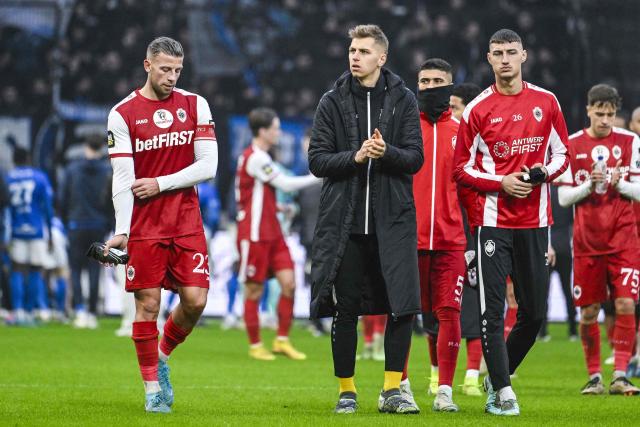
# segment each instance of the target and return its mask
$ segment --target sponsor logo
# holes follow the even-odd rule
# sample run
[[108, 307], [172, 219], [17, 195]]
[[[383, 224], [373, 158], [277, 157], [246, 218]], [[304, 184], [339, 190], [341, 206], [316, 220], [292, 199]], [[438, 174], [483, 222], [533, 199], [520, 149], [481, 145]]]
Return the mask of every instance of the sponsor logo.
[[154, 111], [153, 118], [155, 124], [160, 128], [164, 129], [170, 127], [173, 122], [173, 115], [169, 111], [164, 109]]
[[598, 156], [602, 156], [604, 161], [607, 162], [610, 156], [610, 154], [609, 150], [606, 146], [602, 145], [597, 145], [592, 149], [591, 153], [591, 157], [593, 161], [598, 161]]
[[191, 144], [193, 138], [194, 130], [189, 131], [173, 132], [155, 135], [151, 139], [143, 140], [136, 138], [135, 145], [135, 151], [138, 152], [146, 151], [168, 147], [179, 146], [187, 144]]
[[130, 265], [130, 266], [127, 267], [127, 272], [126, 270], [127, 278], [130, 282], [131, 281], [134, 279], [135, 275], [135, 271], [134, 267]]
[[108, 131], [107, 134], [107, 144], [108, 148], [114, 148], [115, 146], [115, 140], [114, 135], [112, 131]]
[[452, 147], [455, 149], [457, 140], [457, 136], [453, 136], [451, 140]]
[[587, 181], [588, 178], [589, 180], [590, 174], [588, 171], [584, 169], [580, 169], [575, 173], [574, 177], [574, 181], [576, 185], [580, 185]]
[[573, 290], [573, 295], [575, 300], [579, 300], [581, 296], [582, 292], [582, 290], [580, 286], [578, 285], [574, 285]]
[[183, 123], [186, 121], [187, 115], [185, 110], [181, 108], [179, 108], [176, 112], [177, 118]]
[[518, 154], [533, 153], [538, 152], [545, 138], [541, 136], [535, 136], [533, 137], [517, 138], [512, 141], [511, 146], [511, 155]]
[[247, 277], [253, 277], [256, 273], [256, 267], [253, 265], [248, 265], [247, 268]]
[[502, 117], [494, 117], [496, 118], [491, 118], [490, 121], [491, 124], [494, 124], [502, 122]]
[[548, 266], [550, 265], [549, 259], [549, 255], [548, 252], [545, 252], [544, 257], [545, 255], [545, 265]]
[[484, 250], [486, 255], [490, 257], [492, 257], [495, 252], [495, 244], [493, 240], [487, 240], [484, 245]]
[[612, 150], [613, 157], [617, 160], [621, 158], [622, 152], [621, 147], [617, 145], [615, 145]]
[[262, 167], [263, 170], [266, 175], [271, 175], [274, 171], [274, 169], [272, 165], [271, 164], [267, 164]]
[[137, 120], [136, 120], [135, 124], [137, 125], [146, 124], [148, 123], [148, 119], [139, 119]]
[[584, 159], [585, 159], [589, 156], [585, 153], [579, 153], [581, 154], [577, 154], [576, 157], [577, 160]]
[[541, 121], [543, 117], [543, 113], [541, 108], [537, 106], [532, 109], [533, 115], [536, 121], [540, 122]]
[[503, 141], [499, 141], [494, 144], [493, 149], [495, 155], [500, 158], [506, 158], [509, 152], [509, 147], [507, 143]]

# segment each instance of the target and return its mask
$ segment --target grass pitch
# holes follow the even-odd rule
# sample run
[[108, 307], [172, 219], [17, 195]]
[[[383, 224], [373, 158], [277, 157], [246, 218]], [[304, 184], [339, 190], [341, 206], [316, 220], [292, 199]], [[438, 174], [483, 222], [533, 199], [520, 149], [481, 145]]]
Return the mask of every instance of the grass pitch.
[[[454, 388], [454, 399], [462, 411], [455, 414], [434, 413], [430, 410], [432, 398], [426, 394], [428, 369], [428, 359], [425, 340], [414, 336], [410, 365], [412, 387], [422, 411], [419, 415], [396, 415], [378, 414], [376, 404], [383, 377], [383, 362], [359, 361], [355, 370], [360, 408], [355, 416], [339, 416], [331, 413], [337, 397], [337, 385], [332, 373], [330, 343], [327, 337], [315, 338], [299, 326], [293, 329], [292, 338], [295, 345], [310, 356], [307, 361], [299, 362], [279, 358], [274, 362], [261, 362], [248, 359], [246, 336], [241, 330], [221, 331], [216, 322], [197, 328], [187, 341], [174, 352], [170, 362], [176, 401], [171, 415], [145, 414], [143, 404], [143, 390], [133, 344], [129, 338], [118, 338], [113, 334], [119, 322], [114, 319], [102, 319], [98, 331], [75, 330], [67, 326], [49, 325], [31, 329], [0, 327], [0, 425], [105, 425], [118, 426], [141, 425], [296, 425], [313, 426], [336, 425], [437, 425], [580, 425], [637, 425], [640, 397], [600, 396], [580, 396], [579, 389], [587, 381], [580, 342], [568, 342], [564, 325], [551, 325], [552, 342], [537, 343], [519, 370], [513, 385], [518, 396], [522, 415], [512, 419], [498, 418], [483, 413], [484, 397], [463, 397], [458, 386]], [[462, 384], [465, 360], [463, 344], [454, 383]], [[274, 335], [272, 331], [263, 331], [263, 340], [269, 344]], [[605, 367], [605, 382], [610, 381], [611, 367]], [[608, 346], [603, 343], [603, 353], [608, 352]]]

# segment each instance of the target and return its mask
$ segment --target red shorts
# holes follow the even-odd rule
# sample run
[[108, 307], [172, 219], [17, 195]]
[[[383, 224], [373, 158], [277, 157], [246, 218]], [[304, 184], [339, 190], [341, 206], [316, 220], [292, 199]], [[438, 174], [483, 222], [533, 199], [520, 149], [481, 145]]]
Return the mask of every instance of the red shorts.
[[434, 312], [441, 308], [448, 307], [460, 310], [462, 297], [464, 278], [466, 271], [466, 265], [463, 250], [453, 250], [451, 251], [428, 251], [424, 254], [421, 250], [418, 255], [418, 261], [421, 296], [421, 304], [423, 312]]
[[173, 238], [130, 241], [127, 247], [130, 258], [126, 266], [126, 290], [130, 292], [135, 290], [162, 287], [176, 292], [177, 287], [194, 287], [209, 288], [209, 273], [207, 245], [204, 233]]
[[636, 250], [627, 249], [614, 254], [593, 256], [574, 256], [574, 278], [573, 293], [576, 306], [586, 306], [620, 298], [631, 298], [638, 302], [638, 287], [640, 281]]
[[239, 280], [243, 283], [247, 281], [258, 283], [262, 283], [273, 274], [278, 271], [295, 268], [287, 245], [283, 237], [277, 240], [253, 242], [248, 240], [240, 240], [238, 243], [238, 250], [240, 254], [240, 259]]

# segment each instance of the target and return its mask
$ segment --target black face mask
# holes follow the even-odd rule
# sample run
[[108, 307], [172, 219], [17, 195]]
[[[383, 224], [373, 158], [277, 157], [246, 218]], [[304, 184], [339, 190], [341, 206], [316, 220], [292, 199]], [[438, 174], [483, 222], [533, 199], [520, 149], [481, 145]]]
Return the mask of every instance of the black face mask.
[[434, 88], [430, 88], [423, 90], [418, 90], [417, 95], [419, 110], [424, 113], [431, 122], [436, 122], [440, 115], [449, 108], [450, 97], [453, 89], [453, 84]]

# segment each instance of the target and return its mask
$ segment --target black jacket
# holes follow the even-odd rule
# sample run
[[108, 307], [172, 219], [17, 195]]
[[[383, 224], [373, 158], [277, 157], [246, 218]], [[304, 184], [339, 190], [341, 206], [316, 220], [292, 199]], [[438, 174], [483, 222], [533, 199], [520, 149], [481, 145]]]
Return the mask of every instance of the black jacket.
[[[379, 123], [379, 129], [386, 144], [386, 151], [382, 159], [373, 162], [376, 178], [374, 187], [370, 189], [372, 206], [375, 214], [380, 260], [392, 314], [396, 317], [420, 312], [416, 224], [412, 184], [412, 176], [423, 166], [423, 157], [419, 113], [415, 97], [400, 78], [386, 69], [382, 69], [387, 85], [383, 109]], [[367, 166], [355, 163], [355, 154], [361, 146], [353, 97], [349, 89], [350, 73], [346, 72], [336, 82], [334, 88], [322, 97], [315, 114], [309, 150], [309, 167], [315, 176], [324, 178], [320, 201], [320, 208], [312, 248], [312, 296], [310, 314], [312, 318], [334, 316], [333, 286], [349, 236], [354, 214], [359, 168]]]
[[65, 170], [62, 187], [59, 196], [59, 211], [62, 219], [69, 231], [84, 230], [88, 229], [95, 230], [103, 230], [106, 234], [113, 226], [113, 206], [111, 200], [111, 190], [112, 170], [108, 162], [103, 159], [82, 159], [70, 163]]

